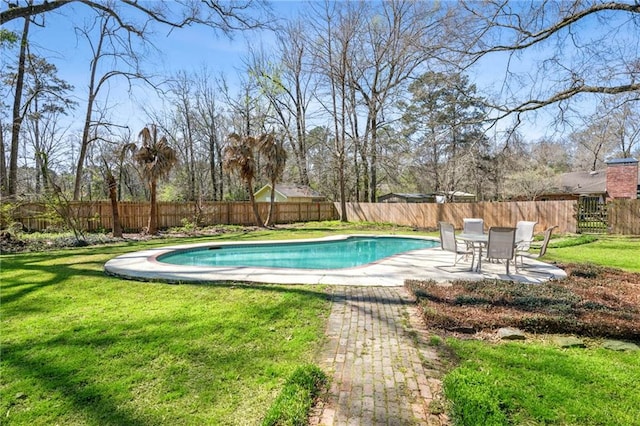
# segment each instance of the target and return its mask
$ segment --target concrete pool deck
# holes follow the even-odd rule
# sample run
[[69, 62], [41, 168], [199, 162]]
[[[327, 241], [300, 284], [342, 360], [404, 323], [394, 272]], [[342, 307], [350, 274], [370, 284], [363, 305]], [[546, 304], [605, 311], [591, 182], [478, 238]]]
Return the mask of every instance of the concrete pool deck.
[[[392, 256], [366, 265], [350, 268], [328, 270], [245, 267], [206, 267], [173, 265], [157, 261], [157, 257], [170, 251], [199, 248], [215, 245], [259, 244], [260, 240], [251, 242], [213, 242], [184, 245], [177, 245], [151, 249], [125, 254], [108, 261], [104, 268], [107, 274], [127, 279], [168, 282], [173, 283], [230, 281], [281, 284], [316, 284], [358, 286], [403, 286], [406, 279], [423, 280], [430, 279], [440, 283], [457, 280], [472, 280], [495, 279], [536, 284], [553, 279], [561, 279], [566, 277], [564, 271], [554, 266], [532, 259], [525, 259], [525, 268], [519, 268], [517, 273], [511, 268], [511, 274], [507, 275], [504, 264], [482, 262], [482, 273], [470, 271], [470, 262], [461, 261], [454, 267], [452, 253], [443, 251], [439, 248], [421, 249]], [[310, 240], [264, 241], [269, 244], [306, 241], [324, 241], [345, 237], [341, 236]]]

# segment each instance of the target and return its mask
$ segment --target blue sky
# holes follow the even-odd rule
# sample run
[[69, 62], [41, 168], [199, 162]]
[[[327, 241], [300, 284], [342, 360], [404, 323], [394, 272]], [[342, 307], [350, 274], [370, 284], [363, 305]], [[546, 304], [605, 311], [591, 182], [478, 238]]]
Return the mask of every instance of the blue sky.
[[[241, 72], [249, 38], [254, 45], [260, 42], [267, 42], [273, 37], [268, 33], [236, 33], [233, 41], [209, 28], [198, 26], [169, 31], [158, 26], [153, 42], [161, 52], [152, 52], [145, 57], [145, 68], [159, 75], [169, 76], [179, 70], [196, 71], [205, 67], [214, 75], [224, 73], [230, 83], [234, 83]], [[47, 58], [58, 66], [59, 76], [75, 86], [76, 95], [81, 103], [86, 99], [90, 54], [85, 40], [77, 37], [72, 27], [94, 15], [85, 5], [73, 4], [46, 15], [46, 27], [31, 26], [31, 40], [34, 52]], [[118, 100], [111, 112], [117, 122], [129, 125], [135, 134], [145, 123], [145, 117], [140, 106], [158, 102], [152, 91], [142, 86], [135, 87], [131, 93], [127, 92], [128, 86], [123, 78], [113, 80], [110, 95], [111, 100]], [[476, 74], [470, 76], [479, 86], [499, 88], [504, 72], [506, 61], [504, 56], [492, 55], [482, 60]], [[542, 112], [537, 117], [531, 114], [527, 117], [532, 121], [525, 126], [528, 139], [536, 139], [548, 134], [554, 134], [550, 130], [548, 113]], [[278, 17], [296, 13], [306, 2], [279, 0], [272, 3]], [[75, 112], [77, 127], [82, 125], [83, 109], [81, 105]], [[520, 58], [519, 68], [531, 66], [533, 57]], [[10, 28], [20, 30], [22, 23], [21, 19], [10, 23]], [[538, 56], [544, 52], [537, 51]]]
[[[271, 36], [266, 32], [255, 33], [243, 32], [236, 32], [232, 39], [207, 27], [195, 26], [169, 31], [165, 28], [156, 25], [155, 33], [151, 39], [158, 51], [152, 51], [145, 55], [143, 69], [165, 77], [181, 70], [190, 72], [199, 70], [205, 67], [215, 76], [222, 72], [231, 83], [236, 82], [239, 72], [243, 67], [243, 59], [247, 52], [248, 36], [255, 42], [258, 38], [263, 42], [268, 41]], [[30, 40], [33, 53], [46, 58], [58, 67], [58, 76], [73, 85], [75, 89], [74, 94], [81, 104], [74, 113], [78, 129], [82, 124], [83, 111], [87, 96], [89, 78], [91, 51], [85, 38], [74, 31], [74, 26], [81, 25], [83, 21], [90, 22], [94, 15], [89, 8], [80, 4], [72, 4], [46, 15], [45, 26], [30, 25]], [[150, 102], [157, 103], [157, 98], [151, 89], [141, 83], [136, 85], [130, 93], [128, 84], [124, 78], [111, 79], [109, 94], [111, 101], [116, 100], [116, 105], [111, 112], [118, 123], [128, 124], [135, 133], [146, 121], [140, 106]], [[293, 12], [302, 2], [280, 0], [272, 3], [280, 16]], [[6, 27], [20, 33], [22, 29], [23, 20], [16, 20], [9, 23]]]

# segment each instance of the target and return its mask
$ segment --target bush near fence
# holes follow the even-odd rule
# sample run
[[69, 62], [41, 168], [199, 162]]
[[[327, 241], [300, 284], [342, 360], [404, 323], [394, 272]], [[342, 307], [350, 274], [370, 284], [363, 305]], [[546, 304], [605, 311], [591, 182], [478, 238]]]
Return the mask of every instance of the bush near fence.
[[[158, 202], [158, 226], [163, 229], [191, 224], [199, 226], [230, 225], [256, 225], [251, 204], [247, 202], [205, 202], [201, 203], [189, 202]], [[274, 203], [274, 223], [278, 224], [299, 222], [333, 220], [339, 218], [332, 202], [310, 203]], [[27, 231], [43, 231], [59, 225], [54, 222], [44, 203], [24, 203], [15, 205], [3, 218], [3, 228], [13, 222], [19, 222]], [[96, 202], [71, 202], [70, 209], [76, 217], [82, 230], [91, 231], [111, 230], [113, 226], [110, 201], [98, 201]], [[141, 232], [148, 224], [149, 202], [119, 202], [119, 218], [124, 232]], [[258, 208], [262, 219], [265, 220], [268, 214], [269, 203], [258, 203]]]
[[[348, 221], [391, 223], [425, 229], [436, 229], [440, 221], [452, 222], [456, 228], [461, 229], [463, 217], [482, 217], [485, 221], [485, 227], [496, 226], [514, 226], [518, 220], [533, 220], [538, 222], [535, 231], [540, 232], [550, 226], [558, 225], [557, 233], [575, 233], [577, 228], [576, 212], [577, 200], [558, 201], [485, 202], [475, 203], [346, 203]], [[247, 202], [206, 202], [202, 203], [186, 202], [159, 202], [158, 207], [158, 223], [161, 228], [180, 227], [187, 223], [202, 226], [225, 225], [255, 225], [251, 204]], [[315, 203], [288, 203], [275, 203], [275, 224], [339, 219], [340, 203], [325, 202]], [[609, 233], [625, 235], [640, 235], [640, 200], [616, 200], [608, 204]], [[29, 231], [42, 231], [55, 224], [45, 205], [40, 203], [24, 203], [3, 210], [3, 228], [13, 222], [19, 222]], [[72, 207], [84, 231], [110, 230], [112, 226], [111, 207], [108, 201], [92, 202], [73, 202]], [[120, 202], [119, 207], [120, 220], [125, 232], [138, 232], [147, 226], [149, 206], [148, 202]], [[263, 221], [267, 216], [269, 203], [257, 203]]]

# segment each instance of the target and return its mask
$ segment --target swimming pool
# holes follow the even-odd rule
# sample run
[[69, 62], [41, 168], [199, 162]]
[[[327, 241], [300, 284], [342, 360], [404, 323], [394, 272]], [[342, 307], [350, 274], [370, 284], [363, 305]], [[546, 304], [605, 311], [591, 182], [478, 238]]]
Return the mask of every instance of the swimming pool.
[[[455, 280], [504, 279], [535, 283], [545, 282], [550, 277], [562, 278], [567, 276], [564, 271], [554, 266], [532, 260], [528, 261], [536, 266], [529, 266], [517, 275], [505, 276], [503, 265], [488, 263], [481, 274], [469, 270], [468, 265], [459, 263], [457, 268], [451, 266], [453, 262], [451, 253], [440, 249], [439, 242], [433, 238], [416, 236], [402, 236], [432, 242], [432, 248], [409, 250], [358, 266], [335, 269], [324, 269], [248, 266], [201, 266], [179, 265], [158, 261], [167, 255], [174, 253], [208, 249], [212, 247], [241, 246], [251, 247], [260, 246], [268, 246], [272, 252], [277, 252], [286, 244], [292, 244], [292, 240], [275, 241], [211, 242], [153, 248], [122, 254], [106, 262], [104, 269], [106, 274], [121, 278], [145, 281], [177, 283], [232, 283], [243, 282], [277, 284], [301, 284], [403, 286], [406, 279], [429, 279], [438, 282], [448, 282]], [[295, 243], [307, 242], [320, 243], [343, 240], [355, 237], [372, 237], [369, 235], [358, 234], [326, 237], [318, 239], [295, 240]], [[381, 238], [386, 236], [375, 236]]]
[[200, 248], [174, 251], [157, 257], [157, 262], [186, 266], [235, 267], [245, 267], [249, 266], [277, 268], [312, 269], [339, 269], [356, 267], [378, 261], [391, 256], [415, 250], [438, 247], [439, 242], [429, 239], [393, 236], [350, 236], [343, 239], [332, 241], [313, 241], [274, 243], [259, 243], [248, 245], [212, 245]]

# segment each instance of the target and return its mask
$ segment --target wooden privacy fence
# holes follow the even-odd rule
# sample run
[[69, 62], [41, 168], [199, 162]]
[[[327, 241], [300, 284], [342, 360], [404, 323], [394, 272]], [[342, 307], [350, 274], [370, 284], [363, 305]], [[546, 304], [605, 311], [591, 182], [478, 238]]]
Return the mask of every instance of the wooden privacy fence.
[[640, 199], [632, 200], [624, 200], [620, 199], [613, 201], [607, 205], [607, 218], [609, 226], [609, 232], [614, 234], [631, 235], [640, 235]]
[[[391, 223], [422, 228], [437, 228], [440, 221], [451, 222], [458, 229], [462, 228], [464, 218], [484, 218], [485, 228], [493, 226], [514, 226], [520, 220], [538, 221], [534, 232], [543, 232], [547, 227], [557, 225], [559, 233], [577, 233], [577, 223], [578, 201], [572, 200], [555, 201], [491, 202], [469, 203], [446, 203], [442, 204], [426, 203], [347, 203], [347, 215], [350, 221], [363, 221]], [[640, 235], [640, 199], [636, 200], [615, 200], [607, 205], [608, 217], [607, 231], [614, 234], [629, 235]], [[335, 207], [339, 210], [339, 203]]]
[[541, 232], [549, 226], [559, 226], [557, 232], [566, 233], [576, 233], [576, 222], [575, 213], [576, 201], [539, 201], [505, 202], [453, 203], [347, 203], [347, 213], [349, 220], [353, 220], [391, 223], [422, 228], [437, 228], [440, 221], [450, 222], [458, 229], [462, 228], [464, 218], [483, 218], [486, 230], [492, 226], [514, 226], [520, 220], [526, 220], [537, 221], [536, 232]]
[[[205, 202], [201, 203], [189, 202], [158, 202], [158, 226], [162, 228], [179, 227], [190, 223], [201, 226], [224, 225], [255, 225], [255, 220], [251, 204], [247, 202]], [[338, 216], [332, 202], [317, 202], [313, 203], [274, 203], [274, 223], [286, 223], [329, 220], [336, 220]], [[100, 201], [96, 202], [71, 202], [68, 208], [81, 229], [91, 231], [112, 229], [111, 205], [109, 201]], [[14, 206], [9, 214], [11, 218], [4, 218], [3, 228], [9, 221], [21, 223], [28, 231], [42, 231], [48, 228], [60, 226], [58, 217], [47, 210], [47, 205], [40, 203], [25, 203]], [[148, 225], [149, 202], [119, 202], [119, 218], [124, 232], [138, 232]], [[266, 219], [270, 203], [257, 203], [262, 220]]]
[[[577, 200], [561, 201], [486, 202], [476, 203], [347, 203], [347, 217], [349, 221], [360, 221], [392, 223], [420, 228], [437, 228], [439, 221], [451, 222], [459, 230], [462, 226], [462, 220], [466, 217], [482, 217], [485, 222], [485, 227], [515, 225], [518, 220], [537, 220], [536, 232], [541, 232], [549, 226], [558, 225], [558, 233], [575, 233], [577, 229]], [[189, 223], [207, 226], [223, 224], [240, 225], [255, 225], [251, 204], [247, 202], [215, 202], [193, 203], [159, 202], [158, 207], [158, 223], [161, 228], [178, 227]], [[339, 219], [340, 204], [328, 202], [314, 203], [275, 203], [275, 223], [288, 223]], [[628, 235], [640, 235], [640, 200], [615, 200], [607, 205], [609, 233]], [[27, 230], [42, 231], [52, 226], [57, 227], [55, 215], [48, 213], [45, 205], [40, 203], [24, 203], [4, 211], [2, 228], [13, 222], [20, 222]], [[70, 207], [81, 229], [92, 231], [99, 230], [108, 230], [112, 228], [111, 208], [109, 201], [71, 203]], [[147, 226], [149, 206], [148, 202], [120, 202], [119, 207], [120, 220], [125, 232], [138, 232]], [[267, 216], [269, 203], [257, 203], [263, 221]]]

